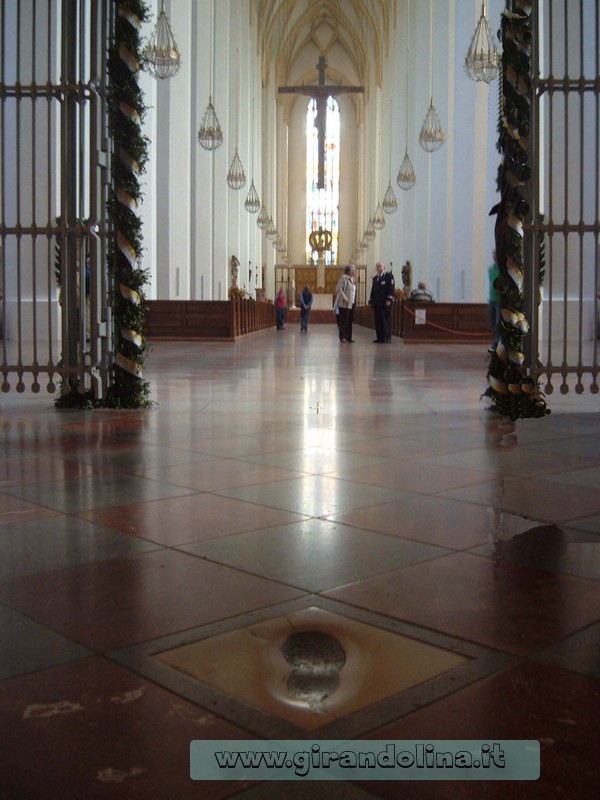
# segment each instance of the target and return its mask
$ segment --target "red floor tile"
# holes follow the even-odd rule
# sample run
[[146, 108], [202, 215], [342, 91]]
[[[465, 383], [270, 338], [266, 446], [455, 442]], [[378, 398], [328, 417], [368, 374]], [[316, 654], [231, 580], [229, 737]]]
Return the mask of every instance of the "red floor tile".
[[85, 800], [104, 797], [113, 800], [173, 800], [226, 797], [244, 787], [244, 783], [194, 782], [189, 777], [189, 743], [194, 739], [246, 739], [248, 733], [107, 660], [95, 657], [0, 683], [0, 704], [2, 711], [3, 744], [0, 748], [0, 796], [5, 800]]
[[515, 654], [529, 653], [600, 619], [600, 583], [565, 575], [544, 572], [508, 562], [496, 567], [493, 560], [463, 553], [455, 553], [324, 593], [336, 599]]
[[294, 513], [209, 494], [194, 494], [126, 506], [93, 510], [79, 514], [84, 519], [169, 546], [176, 546], [210, 538], [294, 522], [303, 518]]
[[0, 584], [0, 600], [73, 639], [94, 649], [104, 651], [115, 649], [286, 600], [302, 595], [300, 591], [183, 553], [170, 550], [160, 550], [139, 556], [100, 562], [63, 570], [13, 579]]
[[592, 800], [600, 793], [600, 771], [598, 767], [598, 755], [600, 751], [600, 727], [598, 723], [598, 709], [600, 705], [600, 681], [566, 671], [525, 662], [478, 682], [384, 727], [370, 732], [366, 738], [383, 740], [480, 739], [495, 741], [513, 739], [535, 739], [541, 742], [541, 778], [535, 782], [456, 781], [442, 782], [376, 782], [361, 784], [385, 798], [413, 798], [417, 800], [502, 800], [509, 797], [521, 800], [547, 800], [552, 797], [568, 800]]

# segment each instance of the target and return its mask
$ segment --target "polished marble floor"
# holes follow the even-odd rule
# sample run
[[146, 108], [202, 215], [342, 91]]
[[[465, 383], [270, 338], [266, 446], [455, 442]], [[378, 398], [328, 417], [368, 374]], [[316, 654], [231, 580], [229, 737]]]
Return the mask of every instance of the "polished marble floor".
[[[48, 395], [10, 393], [0, 396], [0, 799], [5, 800], [86, 800], [90, 798], [350, 798], [596, 798], [600, 783], [600, 399], [590, 394], [548, 396], [552, 415], [511, 425], [490, 412], [482, 399], [487, 355], [480, 345], [374, 345], [372, 331], [356, 327], [354, 344], [340, 344], [332, 326], [312, 325], [306, 335], [295, 329], [265, 332], [231, 344], [155, 342], [146, 367], [156, 406], [142, 411], [55, 411]], [[541, 779], [534, 783], [468, 782], [192, 782], [189, 778], [189, 742], [194, 739], [270, 739], [538, 739], [541, 743]]]

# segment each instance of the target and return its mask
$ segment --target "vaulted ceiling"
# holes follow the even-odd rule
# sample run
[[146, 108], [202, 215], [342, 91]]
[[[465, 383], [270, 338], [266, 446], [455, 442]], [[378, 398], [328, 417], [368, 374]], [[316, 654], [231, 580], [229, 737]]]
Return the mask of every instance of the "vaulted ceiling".
[[315, 83], [316, 64], [308, 69], [303, 67], [298, 75], [298, 65], [302, 63], [302, 53], [310, 46], [326, 57], [335, 48], [344, 51], [355, 75], [345, 75], [338, 69], [335, 75], [337, 82], [348, 83], [357, 79], [362, 86], [381, 85], [384, 58], [388, 53], [393, 29], [396, 23], [396, 0], [256, 0], [257, 46], [262, 58], [262, 85], [287, 85], [291, 82]]

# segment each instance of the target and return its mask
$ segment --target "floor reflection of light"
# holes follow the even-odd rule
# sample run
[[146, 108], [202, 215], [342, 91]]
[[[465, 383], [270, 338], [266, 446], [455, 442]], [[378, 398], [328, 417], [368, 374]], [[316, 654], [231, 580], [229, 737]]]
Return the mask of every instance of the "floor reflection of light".
[[304, 447], [334, 447], [337, 442], [337, 417], [338, 411], [336, 383], [326, 377], [315, 377], [304, 380], [303, 426], [304, 430]]

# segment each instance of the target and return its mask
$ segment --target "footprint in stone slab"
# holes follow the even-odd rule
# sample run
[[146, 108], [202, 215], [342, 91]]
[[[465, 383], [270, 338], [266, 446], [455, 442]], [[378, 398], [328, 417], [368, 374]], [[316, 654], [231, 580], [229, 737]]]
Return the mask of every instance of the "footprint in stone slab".
[[281, 648], [282, 654], [292, 668], [287, 683], [287, 690], [291, 698], [312, 704], [319, 703], [334, 693], [338, 689], [340, 682], [340, 671], [346, 660], [346, 653], [340, 642], [330, 634], [318, 631], [295, 632], [286, 639]]

